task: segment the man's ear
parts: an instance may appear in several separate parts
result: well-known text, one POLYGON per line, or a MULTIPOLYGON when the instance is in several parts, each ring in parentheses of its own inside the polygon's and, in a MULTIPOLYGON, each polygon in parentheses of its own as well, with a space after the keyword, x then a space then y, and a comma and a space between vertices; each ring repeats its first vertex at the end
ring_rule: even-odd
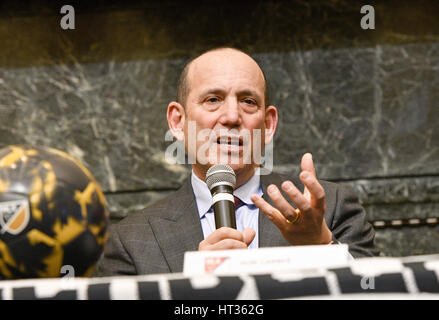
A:
POLYGON ((278 122, 278 114, 277 110, 275 106, 268 106, 265 111, 265 144, 269 144, 272 140, 275 134, 278 122))
POLYGON ((174 101, 170 103, 169 103, 167 111, 167 119, 169 128, 171 131, 174 137, 179 141, 183 141, 184 139, 184 130, 185 116, 185 112, 184 107, 179 103, 174 101))

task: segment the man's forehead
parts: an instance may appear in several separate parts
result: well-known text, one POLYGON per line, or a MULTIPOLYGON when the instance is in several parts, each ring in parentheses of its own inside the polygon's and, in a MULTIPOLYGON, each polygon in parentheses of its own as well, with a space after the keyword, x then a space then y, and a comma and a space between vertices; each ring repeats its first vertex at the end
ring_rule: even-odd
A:
POLYGON ((237 50, 226 48, 228 49, 220 49, 205 53, 192 61, 188 71, 188 78, 189 82, 200 80, 204 81, 213 80, 217 77, 225 76, 229 75, 234 76, 240 76, 248 78, 256 85, 265 83, 262 71, 256 62, 251 57, 244 53, 237 50))

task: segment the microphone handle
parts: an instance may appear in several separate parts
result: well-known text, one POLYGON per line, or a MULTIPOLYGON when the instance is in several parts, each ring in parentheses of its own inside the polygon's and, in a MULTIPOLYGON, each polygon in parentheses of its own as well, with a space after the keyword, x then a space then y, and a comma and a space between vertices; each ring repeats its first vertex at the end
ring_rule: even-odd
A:
POLYGON ((223 227, 228 227, 236 229, 236 225, 235 208, 233 199, 233 187, 226 185, 218 185, 212 189, 212 194, 214 198, 219 198, 222 200, 215 201, 213 205, 216 229, 223 227))
POLYGON ((236 229, 236 219, 235 215, 234 202, 232 202, 228 200, 221 200, 216 202, 213 206, 214 210, 215 222, 216 229, 218 229, 222 227, 228 227, 236 229))

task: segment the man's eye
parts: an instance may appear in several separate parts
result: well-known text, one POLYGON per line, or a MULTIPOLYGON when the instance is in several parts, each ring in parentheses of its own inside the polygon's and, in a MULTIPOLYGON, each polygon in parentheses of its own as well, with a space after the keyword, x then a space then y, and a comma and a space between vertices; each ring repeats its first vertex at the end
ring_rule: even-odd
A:
POLYGON ((212 103, 216 103, 220 101, 218 97, 211 97, 207 99, 206 98, 206 102, 212 103))
POLYGON ((254 100, 250 99, 244 99, 244 101, 246 104, 255 105, 256 105, 256 102, 254 100))

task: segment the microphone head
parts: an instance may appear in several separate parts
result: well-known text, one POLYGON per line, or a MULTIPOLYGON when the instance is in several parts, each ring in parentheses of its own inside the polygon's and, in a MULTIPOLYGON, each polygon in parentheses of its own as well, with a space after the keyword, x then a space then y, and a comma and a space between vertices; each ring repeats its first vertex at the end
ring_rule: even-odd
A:
POLYGON ((210 191, 216 186, 222 184, 230 185, 234 190, 236 185, 236 176, 234 171, 229 165, 223 164, 216 164, 208 169, 206 176, 206 183, 210 191))

